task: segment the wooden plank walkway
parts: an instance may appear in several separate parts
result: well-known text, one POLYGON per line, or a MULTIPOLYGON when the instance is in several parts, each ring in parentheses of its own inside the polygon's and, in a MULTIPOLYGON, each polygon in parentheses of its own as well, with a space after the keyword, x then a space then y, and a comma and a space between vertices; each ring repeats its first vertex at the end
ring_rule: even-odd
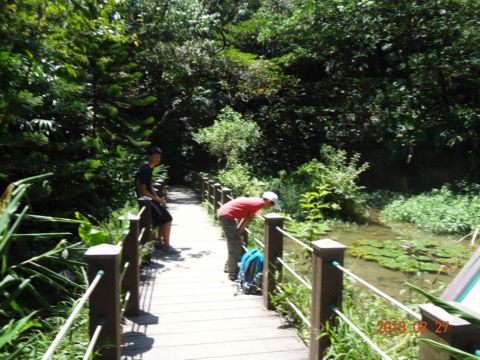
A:
POLYGON ((185 187, 171 188, 168 197, 169 208, 174 218, 172 230, 172 245, 181 252, 177 255, 165 255, 155 254, 152 264, 143 269, 140 305, 142 310, 141 316, 129 318, 123 326, 122 359, 145 359, 168 360, 200 359, 233 360, 266 360, 271 359, 286 360, 308 359, 308 352, 305 345, 301 342, 293 329, 285 325, 276 313, 264 309, 261 296, 237 294, 237 289, 223 271, 227 253, 225 241, 221 237, 221 229, 215 226, 193 192, 185 187))

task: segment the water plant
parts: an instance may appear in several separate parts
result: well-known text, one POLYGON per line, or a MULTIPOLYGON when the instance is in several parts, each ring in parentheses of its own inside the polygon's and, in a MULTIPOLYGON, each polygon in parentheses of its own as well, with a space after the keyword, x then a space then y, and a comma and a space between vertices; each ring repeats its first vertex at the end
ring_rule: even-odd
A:
POLYGON ((318 240, 319 236, 327 234, 327 232, 331 230, 329 225, 324 222, 312 221, 300 221, 292 219, 287 217, 287 220, 285 224, 285 230, 287 231, 295 237, 303 241, 308 244, 312 241, 318 240))
POLYGON ((416 240, 409 241, 387 240, 382 242, 374 240, 356 240, 348 250, 348 253, 352 256, 357 256, 366 260, 376 261, 382 266, 391 269, 409 273, 413 273, 418 271, 447 273, 449 269, 456 268, 465 264, 468 259, 468 254, 463 246, 455 244, 444 245, 437 242, 416 240))
POLYGON ((320 221, 324 219, 326 211, 331 210, 336 211, 340 210, 340 205, 334 202, 329 201, 328 198, 333 192, 329 190, 329 186, 325 184, 316 187, 315 191, 310 191, 300 194, 300 208, 304 210, 306 220, 311 221, 320 221))
POLYGON ((446 185, 437 189, 417 195, 408 197, 400 197, 385 207, 381 212, 381 216, 384 221, 395 222, 406 222, 411 223, 418 227, 435 233, 456 234, 466 234, 476 229, 480 224, 480 192, 477 187, 471 186, 469 191, 453 191, 452 186, 446 185))

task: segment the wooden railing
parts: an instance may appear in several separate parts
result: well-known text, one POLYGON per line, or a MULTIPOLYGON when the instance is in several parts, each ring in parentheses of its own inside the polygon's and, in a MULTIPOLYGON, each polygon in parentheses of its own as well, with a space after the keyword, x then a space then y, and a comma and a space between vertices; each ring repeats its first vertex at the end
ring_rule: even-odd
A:
MULTIPOLYGON (((349 325, 352 331, 356 332, 381 358, 388 360, 392 359, 387 352, 383 351, 340 311, 342 298, 344 274, 367 288, 393 305, 398 307, 417 320, 413 322, 426 330, 422 335, 428 339, 435 335, 435 320, 424 311, 420 314, 384 293, 347 269, 343 267, 343 263, 346 246, 330 239, 325 239, 312 242, 310 246, 297 239, 283 229, 284 218, 277 214, 271 213, 261 217, 264 221, 264 244, 257 239, 253 239, 263 247, 264 257, 263 282, 262 292, 265 307, 271 310, 275 308, 271 298, 275 293, 282 292, 280 285, 276 283, 276 279, 282 280, 282 271, 288 271, 304 286, 311 291, 311 309, 309 318, 291 301, 287 297, 286 302, 310 329, 309 360, 322 360, 329 343, 328 336, 318 337, 327 322, 336 316, 349 325), (294 271, 283 259, 283 243, 284 237, 301 245, 304 249, 312 254, 311 284, 294 271)), ((209 179, 205 176, 192 174, 192 188, 199 192, 202 200, 208 202, 213 206, 214 214, 221 205, 232 199, 232 191, 209 179)), ((458 326, 448 334, 440 334, 441 340, 448 344, 458 344, 460 338, 471 338, 467 327, 462 328, 458 326)), ((425 360, 430 360, 433 352, 436 359, 448 359, 448 355, 443 358, 441 353, 430 349, 426 350, 423 344, 418 358, 425 360), (431 354, 422 356, 422 353, 431 354)))
MULTIPOLYGON (((91 355, 95 353, 95 359, 114 360, 119 360, 121 356, 121 337, 122 331, 121 323, 123 316, 136 316, 139 312, 139 275, 140 271, 139 256, 139 246, 151 240, 151 206, 149 200, 139 200, 141 208, 138 214, 129 215, 129 232, 122 241, 115 245, 109 244, 102 244, 89 248, 85 254, 88 270, 89 287, 45 354, 42 360, 48 360, 53 353, 87 299, 89 300, 89 328, 91 340, 85 352, 84 359, 90 359, 91 355)), ((163 187, 163 182, 156 182, 153 187, 158 191, 163 187)))

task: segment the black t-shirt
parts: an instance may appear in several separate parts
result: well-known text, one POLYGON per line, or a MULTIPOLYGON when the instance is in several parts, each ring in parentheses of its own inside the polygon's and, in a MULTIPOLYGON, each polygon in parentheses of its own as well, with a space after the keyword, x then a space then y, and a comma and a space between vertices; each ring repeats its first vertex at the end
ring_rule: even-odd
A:
POLYGON ((135 176, 135 184, 137 196, 138 197, 144 196, 140 193, 140 186, 141 184, 145 184, 148 191, 152 192, 152 179, 153 169, 146 163, 142 165, 141 165, 138 170, 135 176))

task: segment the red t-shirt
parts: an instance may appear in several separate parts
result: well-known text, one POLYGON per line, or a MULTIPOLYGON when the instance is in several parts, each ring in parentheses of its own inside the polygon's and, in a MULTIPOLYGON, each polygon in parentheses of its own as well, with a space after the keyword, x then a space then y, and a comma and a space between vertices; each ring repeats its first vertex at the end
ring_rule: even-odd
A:
POLYGON ((263 207, 264 203, 263 199, 259 198, 251 198, 241 197, 230 201, 221 206, 218 211, 220 214, 227 218, 240 220, 241 219, 253 216, 263 207))

